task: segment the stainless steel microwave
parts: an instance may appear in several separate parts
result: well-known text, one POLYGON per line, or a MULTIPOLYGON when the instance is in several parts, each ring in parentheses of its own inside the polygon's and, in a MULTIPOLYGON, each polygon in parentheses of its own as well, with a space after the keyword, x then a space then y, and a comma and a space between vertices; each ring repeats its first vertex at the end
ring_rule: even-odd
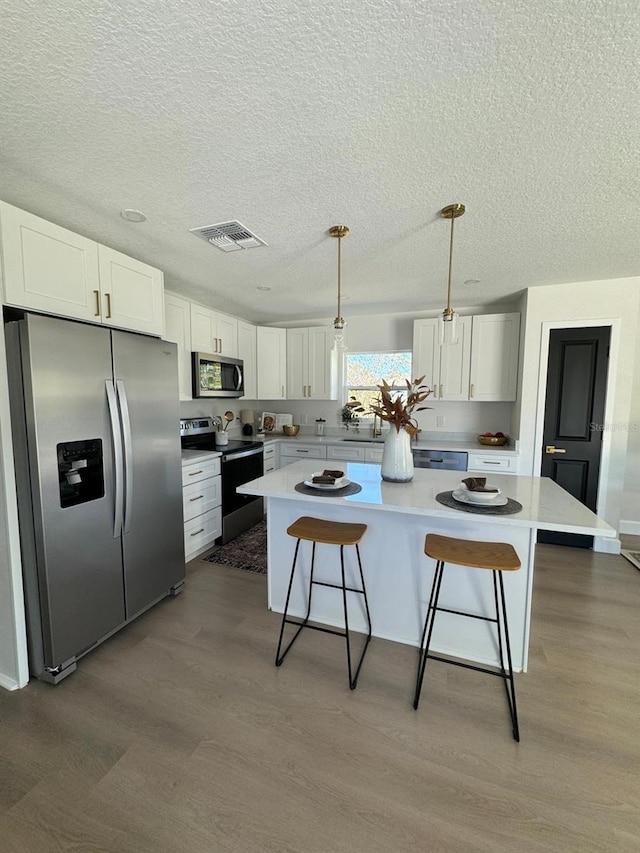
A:
POLYGON ((243 361, 215 354, 192 352, 192 371, 193 393, 194 398, 207 397, 240 397, 244 395, 244 376, 243 361))

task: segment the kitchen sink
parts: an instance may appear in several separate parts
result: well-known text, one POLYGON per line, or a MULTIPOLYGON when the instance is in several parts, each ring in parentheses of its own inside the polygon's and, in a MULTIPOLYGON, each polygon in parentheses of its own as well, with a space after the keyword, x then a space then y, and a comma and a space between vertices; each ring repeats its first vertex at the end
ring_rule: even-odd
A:
POLYGON ((384 443, 384 438, 370 438, 365 437, 361 438, 342 438, 341 441, 349 442, 370 443, 384 443))

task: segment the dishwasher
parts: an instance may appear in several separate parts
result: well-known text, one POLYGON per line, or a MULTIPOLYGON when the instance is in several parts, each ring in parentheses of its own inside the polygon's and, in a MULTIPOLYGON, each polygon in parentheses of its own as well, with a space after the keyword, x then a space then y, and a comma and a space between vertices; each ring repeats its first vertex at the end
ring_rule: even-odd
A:
POLYGON ((413 452, 414 468, 430 468, 446 470, 467 471, 467 452, 431 450, 413 448, 413 452))

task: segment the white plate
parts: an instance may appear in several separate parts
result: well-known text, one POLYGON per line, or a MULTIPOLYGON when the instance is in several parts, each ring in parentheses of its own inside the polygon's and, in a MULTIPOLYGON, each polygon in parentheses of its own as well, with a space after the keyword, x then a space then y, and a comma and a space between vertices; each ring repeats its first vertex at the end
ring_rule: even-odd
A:
POLYGON ((488 507, 505 506, 508 502, 508 498, 500 494, 490 501, 485 500, 479 501, 474 500, 470 497, 473 493, 468 490, 457 489, 452 492, 452 496, 457 502, 480 507, 488 507))
POLYGON ((350 481, 345 476, 336 480, 334 484, 325 484, 313 483, 313 480, 304 481, 304 484, 311 488, 321 490, 325 490, 330 491, 339 489, 349 485, 350 481))

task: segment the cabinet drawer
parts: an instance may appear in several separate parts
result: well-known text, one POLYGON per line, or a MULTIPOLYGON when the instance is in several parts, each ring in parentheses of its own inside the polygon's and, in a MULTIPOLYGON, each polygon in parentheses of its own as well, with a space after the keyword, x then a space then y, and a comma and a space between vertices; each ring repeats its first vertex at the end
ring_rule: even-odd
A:
POLYGON ((221 508, 217 507, 189 521, 185 522, 184 527, 185 555, 187 560, 204 551, 207 547, 212 546, 215 540, 222 534, 221 513, 221 508))
POLYGON ((264 473, 265 475, 271 472, 276 470, 276 466, 274 461, 268 463, 266 462, 265 461, 264 468, 264 473))
POLYGON ((329 446, 327 449, 327 459, 333 459, 345 461, 364 462, 366 457, 366 447, 349 446, 329 446))
POLYGON ((183 488, 183 516, 185 521, 192 519, 215 508, 221 504, 221 476, 216 476, 202 481, 191 483, 183 488))
POLYGON ((276 454, 276 449, 275 445, 264 444, 263 455, 265 461, 270 458, 274 458, 276 454))
POLYGON ((289 459, 298 458, 327 459, 327 450, 326 446, 316 445, 305 445, 297 444, 295 445, 283 445, 280 453, 281 457, 288 457, 289 459))
POLYGON ((373 448, 365 448, 365 462, 381 463, 383 455, 384 449, 383 447, 377 447, 373 448))
POLYGON ((502 473, 517 473, 518 461, 516 457, 493 454, 479 454, 469 453, 467 471, 490 471, 502 473))
POLYGON ((184 465, 182 469, 182 482, 183 486, 201 481, 221 474, 220 457, 216 457, 199 462, 184 465))

